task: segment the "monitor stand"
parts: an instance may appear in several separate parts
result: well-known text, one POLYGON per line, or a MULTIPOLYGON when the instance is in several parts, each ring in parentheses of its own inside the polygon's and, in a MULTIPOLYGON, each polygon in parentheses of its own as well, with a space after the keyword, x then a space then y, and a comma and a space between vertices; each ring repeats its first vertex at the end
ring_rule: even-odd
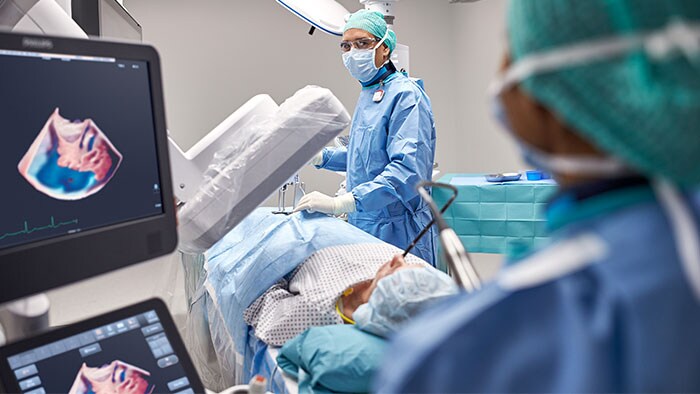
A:
MULTIPOLYGON (((5 341, 9 343, 33 336, 45 331, 49 328, 49 317, 50 301, 46 294, 42 293, 11 302, 0 306, 0 324, 4 332, 5 341)), ((4 344, 0 340, 0 345, 4 344)))

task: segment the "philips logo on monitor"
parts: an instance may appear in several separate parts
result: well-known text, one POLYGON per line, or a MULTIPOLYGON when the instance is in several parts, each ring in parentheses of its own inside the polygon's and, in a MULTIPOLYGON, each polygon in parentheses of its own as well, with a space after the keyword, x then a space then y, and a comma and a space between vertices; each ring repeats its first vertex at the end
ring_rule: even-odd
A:
POLYGON ((53 49, 54 45, 52 41, 47 39, 41 39, 24 37, 22 41, 22 45, 27 48, 38 49, 53 49))

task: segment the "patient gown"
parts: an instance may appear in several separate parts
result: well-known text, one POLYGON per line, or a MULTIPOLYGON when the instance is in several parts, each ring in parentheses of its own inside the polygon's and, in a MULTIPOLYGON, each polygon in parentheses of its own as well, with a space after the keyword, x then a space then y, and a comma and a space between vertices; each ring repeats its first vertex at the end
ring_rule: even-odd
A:
MULTIPOLYGON (((310 327, 338 324, 344 324, 335 309, 335 304, 344 290, 357 283, 372 279, 381 265, 401 251, 391 245, 375 243, 337 246, 325 248, 312 255, 285 279, 277 283, 254 302, 245 312, 244 316, 246 323, 254 328, 255 336, 270 345, 281 346, 310 327)), ((406 262, 418 264, 428 264, 414 256, 409 255, 406 262)))

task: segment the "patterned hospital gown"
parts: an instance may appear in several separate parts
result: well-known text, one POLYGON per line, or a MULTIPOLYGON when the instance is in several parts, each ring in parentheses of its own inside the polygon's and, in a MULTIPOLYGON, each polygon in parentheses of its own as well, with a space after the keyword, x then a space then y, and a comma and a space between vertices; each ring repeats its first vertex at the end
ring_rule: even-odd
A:
MULTIPOLYGON (((253 327, 256 337, 270 345, 280 346, 311 327, 344 323, 335 310, 335 303, 344 290, 357 283, 373 278, 380 266, 402 251, 392 245, 376 243, 339 246, 330 247, 320 250, 309 257, 293 272, 289 281, 283 280, 274 285, 253 303, 244 313, 244 318, 247 324, 253 327)), ((406 259, 407 263, 420 264, 428 264, 417 257, 410 255, 406 259)))

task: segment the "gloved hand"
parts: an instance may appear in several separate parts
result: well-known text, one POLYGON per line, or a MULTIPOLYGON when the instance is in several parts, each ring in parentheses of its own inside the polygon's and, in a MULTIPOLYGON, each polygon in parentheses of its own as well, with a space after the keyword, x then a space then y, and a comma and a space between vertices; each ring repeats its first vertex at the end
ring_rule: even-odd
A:
POLYGON ((318 212, 335 215, 353 212, 356 210, 355 199, 351 192, 338 197, 331 197, 319 192, 314 191, 302 197, 294 212, 306 210, 310 212, 318 212))
POLYGON ((319 166, 323 164, 324 157, 323 152, 323 150, 322 150, 315 155, 308 164, 311 165, 315 166, 319 166))

